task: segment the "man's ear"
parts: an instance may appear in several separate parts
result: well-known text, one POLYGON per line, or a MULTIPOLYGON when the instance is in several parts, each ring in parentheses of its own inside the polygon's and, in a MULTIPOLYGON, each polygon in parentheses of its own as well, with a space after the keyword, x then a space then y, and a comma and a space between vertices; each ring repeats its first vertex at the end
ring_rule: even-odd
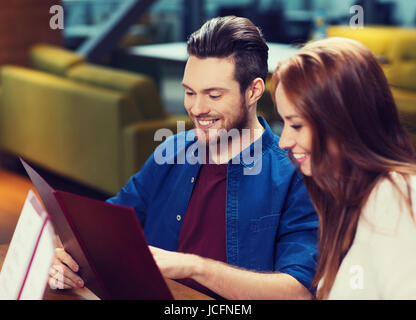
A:
POLYGON ((247 88, 246 93, 246 100, 248 104, 248 105, 252 105, 256 103, 260 99, 263 94, 265 90, 265 84, 262 78, 257 78, 252 81, 251 85, 247 88))

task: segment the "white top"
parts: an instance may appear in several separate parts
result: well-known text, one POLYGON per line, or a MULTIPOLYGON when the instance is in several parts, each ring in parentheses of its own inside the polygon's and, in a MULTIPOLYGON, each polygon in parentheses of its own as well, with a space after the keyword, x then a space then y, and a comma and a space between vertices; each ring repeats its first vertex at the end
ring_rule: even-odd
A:
MULTIPOLYGON (((334 284, 327 299, 416 299, 416 176, 412 176, 410 182, 412 190, 413 220, 406 206, 406 202, 388 179, 381 181, 372 191, 359 220, 356 235, 352 245, 344 259, 337 274, 334 284)), ((404 179, 396 173, 391 173, 392 177, 407 195, 407 191, 404 179)))

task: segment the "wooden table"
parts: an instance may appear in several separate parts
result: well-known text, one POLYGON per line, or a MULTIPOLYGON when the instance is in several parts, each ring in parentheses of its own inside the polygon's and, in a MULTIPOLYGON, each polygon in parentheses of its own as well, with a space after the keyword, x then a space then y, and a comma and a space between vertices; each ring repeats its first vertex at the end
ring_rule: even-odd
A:
MULTIPOLYGON (((97 296, 86 287, 78 289, 66 290, 51 290, 47 285, 44 296, 44 300, 100 300, 97 296)), ((213 300, 212 298, 170 279, 165 279, 168 286, 171 291, 173 296, 175 300, 213 300)), ((8 245, 0 245, 0 271, 8 249, 8 245)))

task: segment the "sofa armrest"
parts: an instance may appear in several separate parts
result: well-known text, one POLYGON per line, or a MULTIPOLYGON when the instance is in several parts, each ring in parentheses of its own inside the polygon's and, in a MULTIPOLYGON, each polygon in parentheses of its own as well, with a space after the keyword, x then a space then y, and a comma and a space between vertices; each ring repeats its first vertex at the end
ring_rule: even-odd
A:
POLYGON ((403 125, 408 131, 411 135, 413 140, 416 142, 415 136, 416 134, 416 92, 409 90, 405 90, 398 88, 392 86, 391 88, 394 99, 396 103, 400 119, 403 125))
POLYGON ((126 183, 131 176, 138 171, 161 142, 162 141, 155 141, 154 138, 156 131, 163 128, 171 130, 173 134, 177 134, 177 124, 179 120, 185 122, 185 129, 188 130, 194 128, 188 116, 169 116, 166 119, 142 122, 138 122, 125 127, 123 130, 123 154, 124 182, 126 183))

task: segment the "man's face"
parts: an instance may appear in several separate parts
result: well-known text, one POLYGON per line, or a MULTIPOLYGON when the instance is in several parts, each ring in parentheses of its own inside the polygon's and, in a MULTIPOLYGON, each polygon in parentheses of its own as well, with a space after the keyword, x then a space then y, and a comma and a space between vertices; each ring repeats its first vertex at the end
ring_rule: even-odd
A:
POLYGON ((233 60, 226 58, 206 58, 202 59, 194 56, 190 56, 187 62, 182 83, 185 89, 184 105, 195 127, 196 134, 199 142, 208 144, 218 141, 219 136, 217 131, 224 128, 227 132, 232 129, 244 129, 247 125, 248 108, 247 110, 244 96, 240 92, 240 85, 234 78, 234 71, 235 65, 233 60))

